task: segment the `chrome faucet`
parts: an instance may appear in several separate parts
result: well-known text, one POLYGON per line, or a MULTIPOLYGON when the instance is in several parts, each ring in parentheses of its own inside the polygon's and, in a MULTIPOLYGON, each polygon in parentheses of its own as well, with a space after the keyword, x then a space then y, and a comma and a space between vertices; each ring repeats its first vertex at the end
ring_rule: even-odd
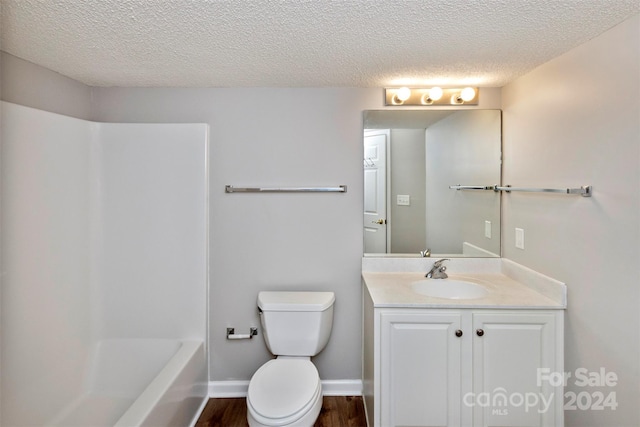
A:
POLYGON ((449 276, 445 272, 447 268, 442 263, 450 259, 441 259, 433 263, 431 270, 424 277, 435 279, 445 279, 449 276))
POLYGON ((428 248, 424 251, 420 251, 421 258, 422 257, 430 257, 431 255, 431 249, 428 248))

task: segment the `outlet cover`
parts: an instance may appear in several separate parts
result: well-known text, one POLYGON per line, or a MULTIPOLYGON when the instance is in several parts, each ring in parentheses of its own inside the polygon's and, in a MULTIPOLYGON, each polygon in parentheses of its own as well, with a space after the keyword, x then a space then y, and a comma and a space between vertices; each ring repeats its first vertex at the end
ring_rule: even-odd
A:
POLYGON ((491 239, 492 233, 491 225, 491 221, 486 220, 485 223, 485 231, 484 233, 486 238, 487 238, 491 239))
POLYGON ((524 250, 524 230, 520 228, 515 228, 515 247, 524 250))
POLYGON ((402 206, 409 206, 410 204, 410 195, 397 195, 397 205, 402 206))

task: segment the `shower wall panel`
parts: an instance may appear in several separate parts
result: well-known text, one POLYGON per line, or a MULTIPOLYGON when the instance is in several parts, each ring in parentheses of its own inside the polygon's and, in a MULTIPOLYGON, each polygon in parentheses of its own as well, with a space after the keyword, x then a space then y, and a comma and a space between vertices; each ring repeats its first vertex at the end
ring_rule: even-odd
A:
POLYGON ((99 131, 101 168, 97 185, 100 206, 96 210, 98 240, 101 252, 97 258, 97 277, 101 282, 96 308, 101 310, 99 330, 102 337, 194 339, 204 339, 206 321, 207 227, 207 177, 206 173, 207 151, 207 126, 202 124, 100 124, 99 131))
POLYGON ((208 213, 207 178, 208 126, 200 124, 112 124, 88 122, 2 101, 1 193, 2 197, 1 228, 2 304, 0 312, 2 329, 1 370, 2 425, 31 426, 47 424, 88 391, 88 376, 97 343, 104 339, 151 338, 206 341, 208 213))
POLYGON ((2 285, 3 289, 1 317, 2 331, 1 362, 3 425, 42 425, 72 398, 82 391, 84 374, 92 343, 90 295, 90 256, 91 153, 92 123, 85 121, 2 102, 2 285), (36 401, 38 410, 32 410, 36 401))

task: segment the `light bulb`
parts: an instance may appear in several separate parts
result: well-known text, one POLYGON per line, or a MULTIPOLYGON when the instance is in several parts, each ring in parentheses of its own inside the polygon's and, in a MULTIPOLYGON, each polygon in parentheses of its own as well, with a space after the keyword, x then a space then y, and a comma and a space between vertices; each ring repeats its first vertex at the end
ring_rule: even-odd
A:
POLYGON ((440 99, 443 95, 443 90, 439 87, 434 87, 429 90, 429 97, 432 101, 436 101, 440 99))
POLYGON ((397 99, 403 102, 410 98, 411 94, 411 90, 407 87, 401 87, 403 88, 399 88, 396 94, 397 99))
POLYGON ((460 98, 461 100, 466 102, 470 101, 475 98, 476 93, 475 89, 471 87, 467 87, 462 90, 460 94, 460 98))

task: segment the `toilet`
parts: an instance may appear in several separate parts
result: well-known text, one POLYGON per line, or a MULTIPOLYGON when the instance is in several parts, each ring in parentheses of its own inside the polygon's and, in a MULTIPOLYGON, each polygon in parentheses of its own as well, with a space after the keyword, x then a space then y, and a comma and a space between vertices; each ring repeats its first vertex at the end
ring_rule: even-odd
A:
POLYGON ((332 327, 335 296, 333 292, 260 292, 257 300, 264 339, 269 350, 277 357, 268 361, 258 369, 250 380, 247 397, 247 419, 250 427, 296 426, 305 427, 312 427, 321 411, 323 394, 320 379, 317 369, 309 359, 322 351, 328 342, 332 327))

